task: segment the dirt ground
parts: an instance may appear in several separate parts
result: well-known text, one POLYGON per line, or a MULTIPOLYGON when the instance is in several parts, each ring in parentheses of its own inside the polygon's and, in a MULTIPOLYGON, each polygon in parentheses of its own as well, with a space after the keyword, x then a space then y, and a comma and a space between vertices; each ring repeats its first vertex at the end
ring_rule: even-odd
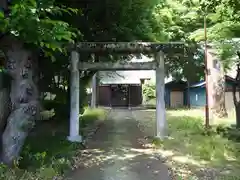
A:
POLYGON ((110 110, 108 118, 99 130, 87 144, 88 149, 81 153, 81 158, 82 160, 80 166, 75 171, 70 174, 69 179, 74 180, 145 180, 164 180, 177 179, 172 176, 171 169, 164 163, 162 159, 157 156, 153 148, 146 146, 145 134, 140 129, 137 121, 133 118, 134 116, 132 111, 128 110, 114 109, 116 110, 110 110))

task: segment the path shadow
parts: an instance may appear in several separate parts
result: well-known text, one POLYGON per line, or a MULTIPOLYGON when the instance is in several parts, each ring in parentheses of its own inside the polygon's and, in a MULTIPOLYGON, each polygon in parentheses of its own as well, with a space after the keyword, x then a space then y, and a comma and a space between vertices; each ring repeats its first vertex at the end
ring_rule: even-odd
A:
POLYGON ((89 148, 81 152, 76 159, 79 163, 75 170, 68 175, 69 179, 75 180, 79 179, 94 180, 108 180, 112 179, 121 180, 145 180, 149 179, 154 180, 165 180, 176 179, 167 164, 156 153, 153 148, 147 146, 147 141, 143 132, 140 131, 137 122, 132 117, 131 111, 125 110, 121 110, 122 115, 114 118, 114 112, 119 111, 114 109, 110 121, 108 119, 87 145, 89 148))
MULTIPOLYGON (((238 168, 240 167, 240 143, 231 141, 227 138, 221 136, 217 131, 215 127, 210 130, 206 131, 203 124, 203 119, 200 117, 193 117, 190 110, 186 115, 182 115, 170 113, 167 113, 168 127, 168 139, 161 141, 153 139, 153 142, 157 145, 159 154, 166 158, 170 163, 171 168, 176 172, 182 176, 186 176, 190 178, 196 177, 198 179, 230 179, 228 178, 236 179, 240 179, 238 168)), ((141 118, 140 123, 142 122, 142 127, 148 136, 151 137, 154 131, 155 111, 138 111, 136 116, 137 120, 141 118)))
POLYGON ((225 125, 220 125, 217 127, 216 128, 216 132, 222 136, 228 138, 228 139, 233 141, 237 143, 240 143, 240 128, 237 128, 235 124, 232 124, 227 126, 225 125))

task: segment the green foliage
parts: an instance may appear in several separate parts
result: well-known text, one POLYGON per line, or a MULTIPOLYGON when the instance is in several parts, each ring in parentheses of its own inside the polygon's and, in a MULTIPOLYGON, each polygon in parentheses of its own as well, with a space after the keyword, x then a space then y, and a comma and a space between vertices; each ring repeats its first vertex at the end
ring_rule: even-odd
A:
POLYGON ((231 67, 231 63, 236 60, 231 58, 236 54, 236 50, 231 50, 226 44, 234 49, 231 42, 228 41, 233 39, 231 38, 239 37, 240 31, 240 23, 239 19, 240 15, 239 11, 240 7, 238 0, 221 0, 217 1, 213 0, 209 1, 205 0, 200 1, 198 0, 164 0, 156 6, 155 13, 162 23, 164 31, 167 35, 168 39, 172 41, 184 41, 192 49, 183 56, 177 57, 171 57, 166 60, 166 67, 168 70, 168 74, 170 74, 176 78, 184 78, 191 81, 200 80, 204 75, 202 66, 203 62, 195 61, 192 55, 198 53, 198 48, 194 47, 196 43, 204 40, 204 16, 206 16, 207 34, 208 41, 217 41, 216 49, 225 67, 231 67), (199 75, 195 76, 195 71, 197 71, 199 75))
MULTIPOLYGON (((239 11, 240 5, 239 1, 233 0, 234 1, 228 0, 224 0, 216 1, 218 2, 211 0, 213 1, 202 1, 201 5, 200 6, 202 10, 205 14, 207 18, 208 34, 208 39, 211 40, 222 40, 234 38, 239 36, 240 27, 240 23, 239 21, 240 15, 239 11)), ((197 31, 192 34, 196 34, 195 38, 199 40, 200 40, 204 37, 203 32, 202 30, 200 34, 200 30, 197 30, 197 31)))
POLYGON ((200 80, 204 78, 204 73, 203 69, 204 65, 204 54, 199 46, 195 45, 197 46, 189 47, 188 46, 189 50, 186 55, 179 56, 174 58, 170 58, 166 63, 166 67, 168 68, 168 72, 167 73, 172 76, 175 80, 186 80, 190 83, 192 83, 200 80))
MULTIPOLYGON (((240 5, 239 1, 233 0, 225 0, 213 1, 215 0, 207 1, 201 1, 200 8, 201 10, 206 17, 207 33, 207 37, 208 41, 215 42, 216 50, 218 51, 220 59, 222 60, 225 68, 229 68, 236 59, 231 58, 236 55, 236 48, 235 43, 233 39, 239 37, 240 31, 240 20, 239 22, 240 14, 240 10, 239 12, 240 5)), ((204 41, 204 33, 203 26, 200 28, 195 28, 193 32, 191 33, 190 38, 196 41, 204 41)))
POLYGON ((105 120, 107 115, 105 110, 97 108, 96 109, 86 108, 85 108, 84 112, 80 117, 81 127, 83 127, 83 128, 89 125, 90 124, 91 124, 97 120, 100 121, 105 120))
MULTIPOLYGON (((69 142, 66 138, 68 134, 68 126, 64 123, 54 123, 51 121, 39 125, 35 132, 29 136, 22 152, 19 161, 15 163, 16 165, 13 169, 9 169, 7 166, 0 164, 0 179, 3 180, 7 179, 10 180, 33 180, 40 179, 45 180, 57 178, 62 180, 64 173, 68 172, 71 168, 79 163, 77 158, 75 158, 79 152, 79 151, 83 149, 82 144, 69 142)), ((106 111, 99 109, 88 109, 87 107, 85 112, 81 118, 81 121, 84 121, 85 127, 91 126, 93 122, 100 119, 104 120, 106 117, 106 111)), ((84 136, 87 133, 82 128, 84 136)))
POLYGON ((166 65, 167 75, 171 75, 176 79, 186 79, 189 81, 193 81, 200 80, 203 76, 203 69, 201 68, 203 63, 203 59, 198 59, 196 60, 195 56, 200 57, 199 50, 198 52, 199 47, 196 44, 196 42, 189 38, 191 33, 197 29, 203 26, 202 19, 200 15, 201 9, 198 1, 182 0, 165 0, 158 4, 155 9, 154 13, 158 20, 162 22, 163 26, 163 30, 170 41, 182 41, 186 43, 187 51, 180 55, 176 56, 167 56, 166 61, 166 65))
POLYGON ((231 69, 233 64, 238 62, 239 61, 236 57, 239 50, 240 40, 239 38, 229 40, 223 43, 216 43, 216 48, 223 65, 225 69, 226 70, 231 69))
POLYGON ((146 83, 142 86, 143 90, 143 97, 145 101, 149 101, 149 100, 157 98, 156 97, 156 88, 154 84, 148 83, 146 83))
POLYGON ((63 51, 64 47, 67 43, 73 43, 79 32, 74 29, 66 22, 58 19, 56 16, 60 16, 64 13, 70 13, 68 14, 76 13, 80 12, 76 9, 60 6, 54 6, 54 0, 19 0, 15 0, 10 7, 10 13, 5 17, 1 11, 0 18, 0 24, 4 24, 1 27, 1 31, 4 33, 9 33, 14 36, 18 38, 23 40, 23 42, 36 45, 36 47, 42 47, 40 48, 56 51, 54 50, 63 51))
MULTIPOLYGON (((57 60, 53 62, 48 58, 41 58, 40 65, 40 66, 42 70, 42 77, 40 80, 40 90, 46 94, 46 92, 50 93, 55 96, 55 98, 51 100, 43 100, 43 104, 45 108, 45 109, 49 110, 54 109, 55 111, 55 118, 58 119, 63 120, 67 120, 69 116, 70 104, 70 90, 69 88, 70 74, 68 70, 68 61, 65 60, 69 57, 57 54, 55 56, 57 60), (48 70, 51 69, 51 71, 48 70), (44 67, 49 67, 47 68, 44 67)), ((91 74, 86 74, 86 72, 82 78, 81 76, 80 85, 81 83, 80 90, 80 109, 81 113, 82 113, 84 109, 83 108, 87 103, 87 99, 86 88, 91 78, 91 74)))
POLYGON ((77 3, 73 4, 69 3, 68 1, 58 0, 58 4, 63 4, 67 6, 76 7, 80 8, 82 11, 82 16, 80 17, 69 18, 69 16, 65 17, 72 25, 80 30, 83 35, 83 39, 87 41, 132 41, 136 40, 149 41, 160 41, 167 40, 166 34, 163 28, 163 24, 160 19, 157 18, 154 13, 156 5, 163 3, 155 0, 144 1, 146 0, 124 0, 120 1, 104 0, 106 1, 99 0, 95 0, 93 4, 91 1, 81 1, 77 3))

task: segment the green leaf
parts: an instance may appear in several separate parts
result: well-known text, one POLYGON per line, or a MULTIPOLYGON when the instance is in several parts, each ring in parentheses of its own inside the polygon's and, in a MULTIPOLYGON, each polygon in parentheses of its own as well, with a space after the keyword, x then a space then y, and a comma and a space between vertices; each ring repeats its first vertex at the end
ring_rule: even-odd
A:
POLYGON ((1 10, 0 12, 0 19, 3 19, 5 17, 3 12, 1 10))

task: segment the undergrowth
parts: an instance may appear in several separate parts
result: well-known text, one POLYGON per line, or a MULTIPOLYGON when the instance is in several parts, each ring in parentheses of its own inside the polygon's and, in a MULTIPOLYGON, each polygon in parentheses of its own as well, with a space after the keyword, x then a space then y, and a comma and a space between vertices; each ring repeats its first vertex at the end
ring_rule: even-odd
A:
MULTIPOLYGON (((67 141, 68 131, 68 121, 56 121, 54 120, 50 122, 45 122, 37 128, 36 128, 34 133, 30 135, 27 139, 19 160, 15 162, 13 167, 11 169, 2 164, 0 166, 0 179, 3 180, 44 180, 63 179, 63 175, 67 172, 73 167, 75 162, 73 161, 74 157, 78 153, 83 149, 82 145, 78 143, 72 143, 67 141)), ((89 126, 97 120, 103 120, 106 116, 106 112, 101 109, 86 109, 84 113, 80 118, 80 124, 85 127, 89 126)))
POLYGON ((203 119, 200 117, 194 117, 194 113, 192 115, 188 109, 188 113, 186 115, 180 116, 175 115, 175 116, 168 115, 168 136, 165 140, 161 140, 154 138, 153 143, 157 146, 166 151, 170 151, 173 153, 172 157, 187 157, 186 159, 192 158, 197 162, 199 162, 199 168, 202 161, 203 162, 202 167, 223 168, 228 166, 230 174, 238 174, 233 177, 240 177, 238 169, 240 166, 240 129, 236 129, 236 127, 224 124, 216 125, 212 126, 210 129, 206 129, 203 123, 203 119))

